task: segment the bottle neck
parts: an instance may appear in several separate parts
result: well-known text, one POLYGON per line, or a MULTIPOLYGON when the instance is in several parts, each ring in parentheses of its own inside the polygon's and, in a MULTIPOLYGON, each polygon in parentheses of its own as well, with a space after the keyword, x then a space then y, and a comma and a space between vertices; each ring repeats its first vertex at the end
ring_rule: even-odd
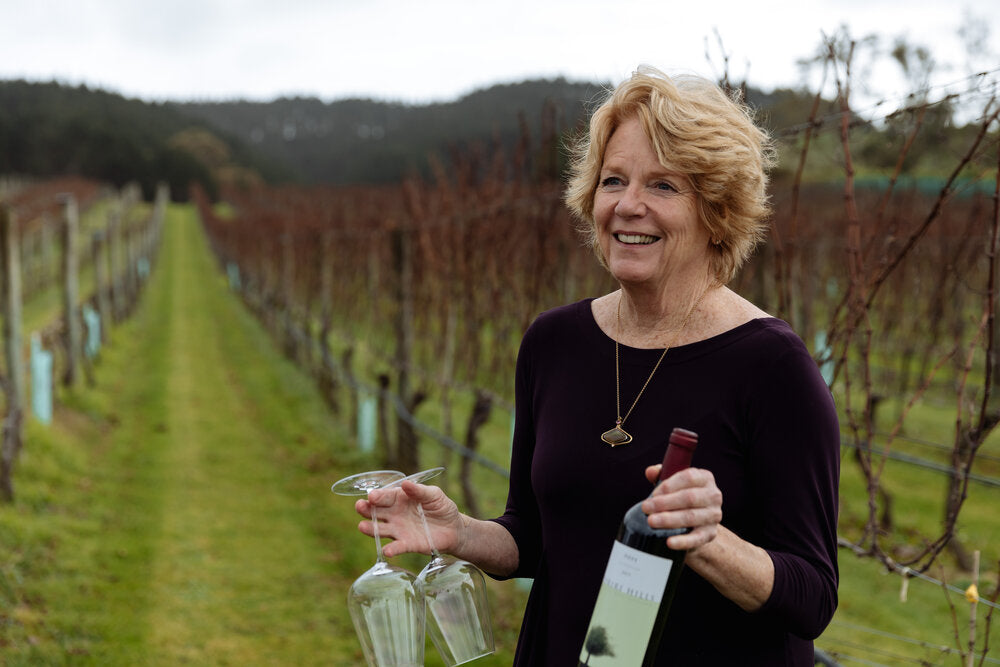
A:
POLYGON ((662 466, 659 477, 659 481, 663 481, 676 473, 689 467, 693 453, 691 449, 686 448, 682 446, 671 444, 668 448, 663 460, 662 466))
POLYGON ((668 446, 663 459, 659 477, 659 481, 663 481, 678 472, 689 467, 693 454, 698 442, 698 437, 696 433, 679 428, 675 428, 671 434, 668 446))

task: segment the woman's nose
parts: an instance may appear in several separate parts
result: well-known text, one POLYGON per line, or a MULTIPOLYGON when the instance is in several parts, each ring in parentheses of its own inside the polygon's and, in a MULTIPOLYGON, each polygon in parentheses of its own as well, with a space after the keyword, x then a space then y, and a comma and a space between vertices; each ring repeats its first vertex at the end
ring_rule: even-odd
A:
POLYGON ((637 189, 630 185, 623 190, 620 198, 615 207, 615 214, 624 218, 639 216, 645 214, 645 205, 637 189))

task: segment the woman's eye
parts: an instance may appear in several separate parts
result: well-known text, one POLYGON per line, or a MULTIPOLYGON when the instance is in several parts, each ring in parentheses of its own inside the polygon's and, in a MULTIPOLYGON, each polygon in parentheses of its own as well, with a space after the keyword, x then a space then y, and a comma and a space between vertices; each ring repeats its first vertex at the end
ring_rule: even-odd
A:
POLYGON ((601 182, 601 186, 606 188, 621 185, 622 183, 621 178, 614 176, 604 177, 601 182))
POLYGON ((666 192, 677 192, 677 189, 667 182, 657 182, 655 185, 655 189, 666 192))

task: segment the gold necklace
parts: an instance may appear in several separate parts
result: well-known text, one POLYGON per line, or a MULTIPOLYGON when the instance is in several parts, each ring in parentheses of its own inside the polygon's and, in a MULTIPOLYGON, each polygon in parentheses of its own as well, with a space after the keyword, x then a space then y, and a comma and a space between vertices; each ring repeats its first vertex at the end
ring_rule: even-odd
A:
MULTIPOLYGON (((622 418, 620 407, 620 384, 619 345, 618 340, 621 336, 621 323, 620 316, 622 296, 620 295, 617 307, 617 329, 618 336, 615 340, 616 386, 616 406, 617 418, 615 427, 601 434, 601 440, 608 444, 613 448, 631 442, 633 438, 623 427, 624 422, 630 415, 667 353, 671 346, 666 346, 626 414, 622 418)), ((677 338, 683 332, 691 316, 709 290, 710 285, 705 288, 689 310, 677 331, 677 338)))

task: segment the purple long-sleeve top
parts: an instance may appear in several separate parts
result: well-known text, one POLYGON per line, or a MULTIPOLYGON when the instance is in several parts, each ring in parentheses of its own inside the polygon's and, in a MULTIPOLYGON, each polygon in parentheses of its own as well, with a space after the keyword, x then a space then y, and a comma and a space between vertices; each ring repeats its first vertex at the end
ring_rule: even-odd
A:
MULTIPOLYGON (((624 425, 635 441, 612 449, 599 436, 616 424, 615 343, 595 324, 589 299, 543 313, 527 330, 518 357, 516 375, 516 418, 507 511, 495 520, 510 531, 519 549, 519 568, 512 576, 534 578, 514 662, 517 667, 568 667, 576 665, 616 531, 627 508, 651 493, 643 470, 661 461, 672 427, 688 428, 701 436, 691 465, 711 470, 723 495, 723 524, 745 540, 766 550, 774 564, 774 586, 763 608, 748 614, 686 567, 671 608, 657 665, 813 665, 813 640, 825 629, 837 606, 838 569, 836 560, 839 463, 839 427, 832 397, 806 347, 785 322, 772 318, 757 319, 706 340, 670 349, 624 425)), ((656 363, 661 351, 620 346, 621 404, 626 413, 656 363)))

